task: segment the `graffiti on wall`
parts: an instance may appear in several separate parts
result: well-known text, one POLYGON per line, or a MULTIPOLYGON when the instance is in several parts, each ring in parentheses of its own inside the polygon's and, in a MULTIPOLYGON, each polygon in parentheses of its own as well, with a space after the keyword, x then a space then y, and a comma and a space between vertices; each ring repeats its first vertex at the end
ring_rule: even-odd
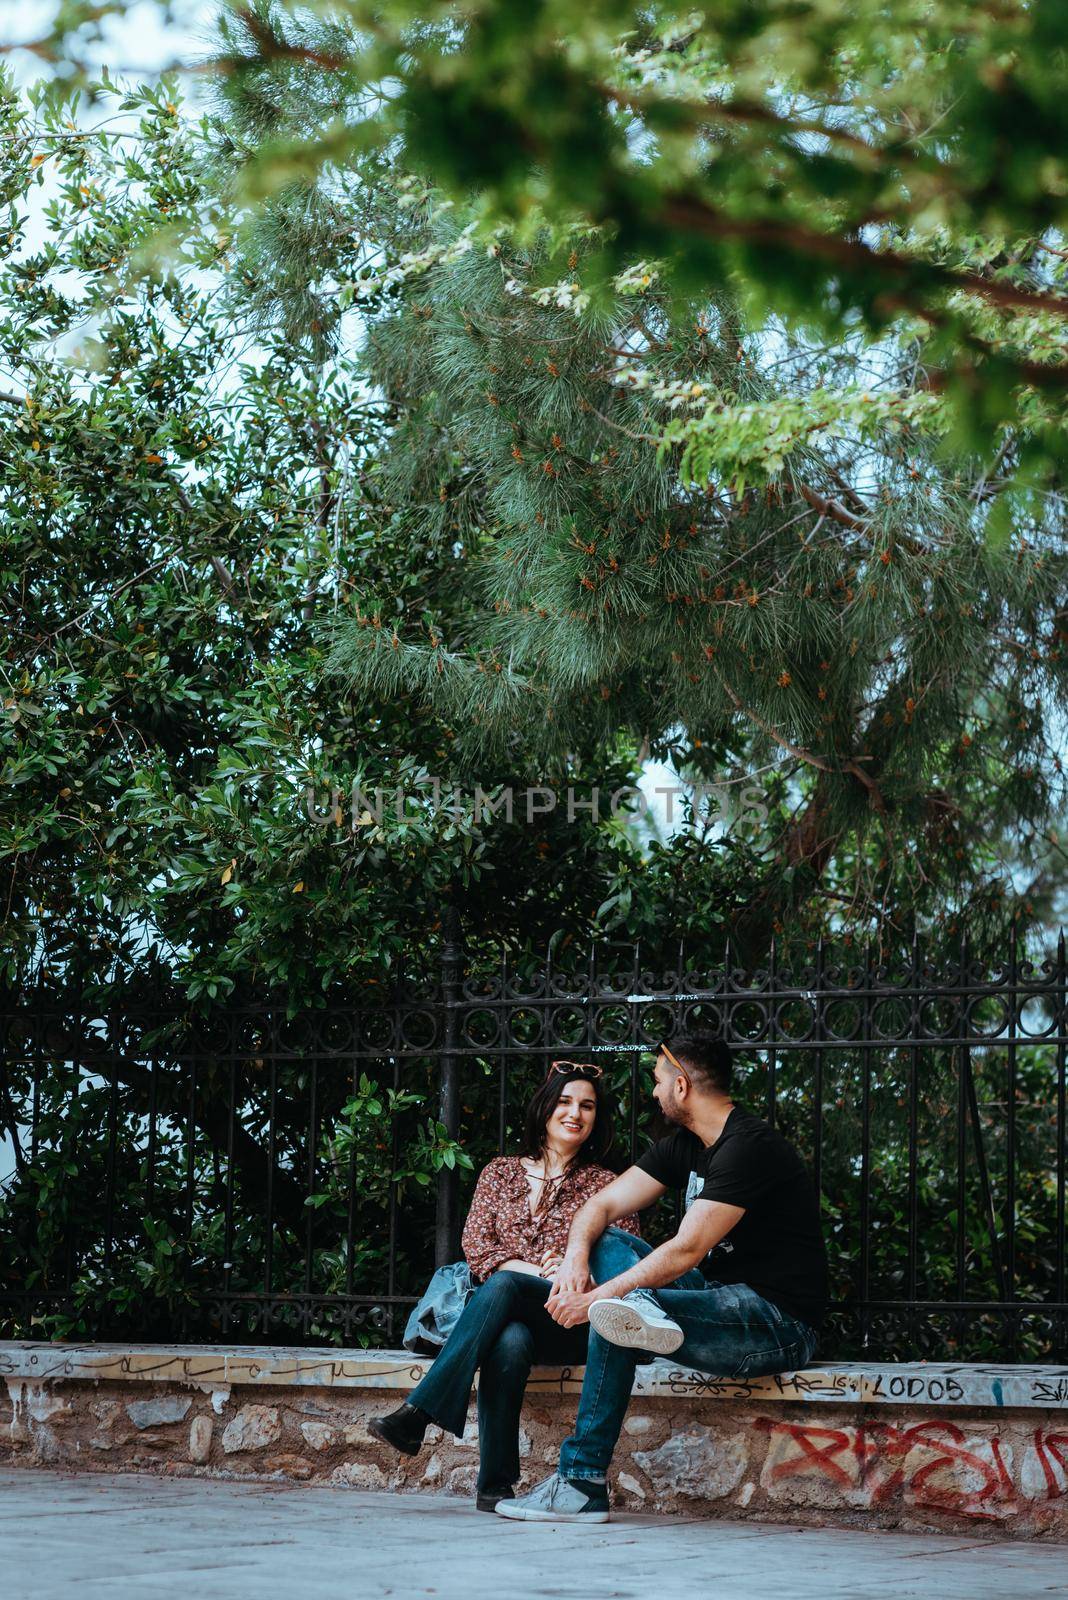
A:
POLYGON ((987 1520, 1002 1520, 1022 1510, 1068 1497, 1068 1431, 1038 1426, 1010 1438, 999 1433, 970 1434, 946 1419, 929 1419, 906 1425, 875 1420, 842 1427, 761 1417, 754 1424, 770 1435, 760 1481, 772 1499, 811 1503, 814 1498, 857 1507, 881 1506, 894 1498, 913 1508, 987 1520))
POLYGON ((852 1404, 925 1405, 1004 1408, 1019 1407, 1068 1408, 1068 1369, 1054 1366, 926 1363, 877 1364, 847 1363, 825 1368, 815 1365, 795 1371, 750 1378, 732 1378, 674 1366, 662 1361, 638 1372, 637 1392, 730 1400, 836 1402, 852 1404))

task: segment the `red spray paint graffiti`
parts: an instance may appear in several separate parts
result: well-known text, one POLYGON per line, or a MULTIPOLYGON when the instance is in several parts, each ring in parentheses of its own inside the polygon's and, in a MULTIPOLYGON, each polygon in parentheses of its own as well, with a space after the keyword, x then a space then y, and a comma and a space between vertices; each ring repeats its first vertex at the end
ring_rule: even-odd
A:
POLYGON ((897 1497, 917 1509, 987 1520, 1003 1520, 1020 1510, 1023 1502, 1054 1501, 1068 1496, 1068 1434, 1035 1429, 1025 1452, 1014 1453, 997 1432, 969 1436, 955 1423, 936 1418, 905 1426, 879 1420, 841 1427, 760 1418, 756 1425, 769 1434, 769 1445, 762 1475, 763 1484, 775 1498, 799 1499, 801 1492, 781 1489, 789 1480, 816 1479, 835 1497, 855 1506, 880 1506, 897 1497), (1039 1467, 1037 1473, 1030 1469, 1025 1454, 1039 1467))

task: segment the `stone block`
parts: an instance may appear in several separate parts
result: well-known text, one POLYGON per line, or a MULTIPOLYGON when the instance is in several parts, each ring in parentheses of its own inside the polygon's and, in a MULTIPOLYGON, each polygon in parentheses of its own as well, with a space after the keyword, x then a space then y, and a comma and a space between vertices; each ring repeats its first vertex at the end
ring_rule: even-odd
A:
POLYGON ((360 1418, 344 1427, 342 1433, 343 1442, 350 1447, 374 1447, 380 1444, 369 1431, 366 1422, 360 1418))
POLYGON ((377 1465, 372 1463, 348 1462, 334 1469, 329 1480, 332 1484, 372 1491, 386 1489, 388 1482, 386 1476, 377 1465))
POLYGON ((962 1436, 962 1430, 951 1425, 934 1422, 909 1430, 911 1446, 904 1458, 901 1471, 904 1505, 925 1510, 945 1512, 985 1520, 1009 1518, 1016 1512, 1016 1495, 1012 1481, 1013 1454, 1011 1443, 997 1435, 962 1436))
POLYGON ((55 1422, 65 1420, 71 1416, 71 1405, 69 1396, 39 1384, 7 1381, 15 1418, 21 1414, 36 1422, 55 1422))
POLYGON ((227 1454, 262 1449, 276 1442, 281 1433, 281 1423, 278 1409, 257 1404, 242 1406, 226 1426, 222 1438, 223 1449, 227 1454))
POLYGON ((128 1403, 125 1408, 127 1417, 139 1431, 162 1425, 183 1422, 191 1407, 193 1401, 188 1397, 171 1395, 128 1403))
POLYGON ((639 1414, 625 1417, 623 1427, 625 1433, 633 1437, 644 1437, 652 1431, 654 1426, 653 1420, 649 1416, 639 1414))
POLYGON ((300 1430, 305 1442, 313 1449, 319 1452, 325 1451, 336 1443, 337 1437, 335 1429, 321 1422, 315 1421, 301 1422, 300 1430))
POLYGON ((621 1471, 616 1480, 619 1489, 629 1496, 643 1502, 646 1498, 645 1491, 639 1482, 630 1474, 621 1471))
POLYGON ((694 1426, 686 1432, 674 1435, 655 1450, 635 1453, 633 1459, 650 1480, 660 1500, 668 1501, 677 1496, 702 1500, 716 1500, 728 1495, 738 1486, 748 1466, 749 1446, 747 1435, 741 1431, 719 1437, 712 1429, 694 1426))
POLYGON ((477 1479, 477 1469, 473 1466, 464 1466, 455 1467, 449 1474, 447 1482, 447 1492, 454 1495, 467 1497, 475 1494, 477 1479))
POLYGON ((760 1485, 774 1503, 830 1509, 844 1506, 859 1508, 870 1506, 873 1496, 893 1492, 881 1479, 881 1473, 875 1461, 869 1463, 865 1451, 856 1447, 856 1429, 837 1428, 814 1422, 767 1423, 768 1446, 760 1475, 760 1485))
POLYGON ((207 1463, 210 1454, 213 1431, 213 1419, 209 1416, 200 1415, 193 1419, 190 1426, 189 1443, 189 1454, 191 1461, 200 1464, 207 1463))
POLYGON ((1068 1428, 1040 1428, 1029 1429, 1017 1452, 1019 1464, 1018 1483, 1021 1496, 1026 1500, 1043 1504, 1064 1501, 1068 1495, 1068 1428))

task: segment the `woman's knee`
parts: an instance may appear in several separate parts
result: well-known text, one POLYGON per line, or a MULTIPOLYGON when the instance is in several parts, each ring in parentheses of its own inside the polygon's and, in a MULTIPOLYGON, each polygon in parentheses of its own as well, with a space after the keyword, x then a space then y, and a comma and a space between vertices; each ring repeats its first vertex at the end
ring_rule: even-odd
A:
POLYGON ((524 1281, 525 1274, 505 1269, 497 1269, 479 1286, 477 1293, 482 1298, 513 1298, 522 1293, 525 1287, 524 1281))
POLYGON ((534 1351, 534 1338, 530 1329, 522 1322, 510 1322, 504 1327, 483 1362, 498 1370, 514 1371, 518 1369, 528 1369, 532 1363, 534 1351))

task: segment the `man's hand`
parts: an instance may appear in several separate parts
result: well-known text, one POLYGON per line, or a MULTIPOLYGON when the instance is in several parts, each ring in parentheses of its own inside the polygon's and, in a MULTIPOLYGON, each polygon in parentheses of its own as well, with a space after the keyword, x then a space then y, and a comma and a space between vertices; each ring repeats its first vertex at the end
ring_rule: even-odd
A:
POLYGON ((565 1328, 570 1328, 588 1322, 589 1318, 588 1314, 590 1305, 604 1296, 603 1290, 598 1286, 587 1292, 564 1291, 554 1287, 546 1303, 546 1308, 555 1321, 565 1328))
POLYGON ((592 1280, 589 1273, 588 1257, 582 1254, 566 1252, 553 1275, 554 1288, 552 1292, 584 1293, 592 1287, 592 1280))

